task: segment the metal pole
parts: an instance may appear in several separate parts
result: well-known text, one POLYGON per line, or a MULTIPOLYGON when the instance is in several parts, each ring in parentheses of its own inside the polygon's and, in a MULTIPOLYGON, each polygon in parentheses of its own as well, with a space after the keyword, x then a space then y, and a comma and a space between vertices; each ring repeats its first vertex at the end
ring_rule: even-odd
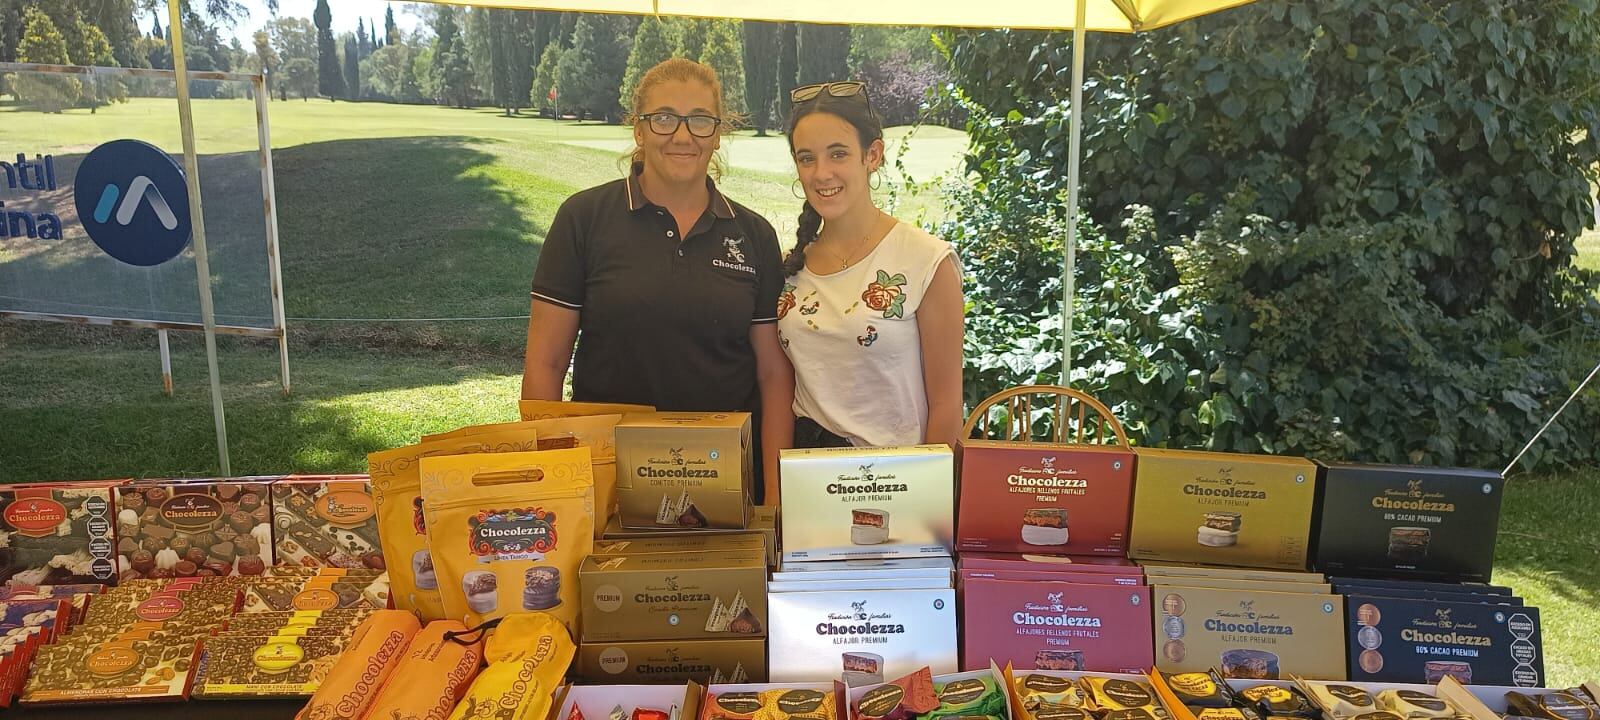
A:
POLYGON ((1083 71, 1086 37, 1086 0, 1076 0, 1075 23, 1073 33, 1072 80, 1069 122, 1069 177, 1066 241, 1063 270, 1062 327, 1063 336, 1061 386, 1070 387, 1073 350, 1073 305, 1075 290, 1075 261, 1078 221, 1080 170, 1082 152, 1081 137, 1083 71))
POLYGON ((164 329, 158 329, 158 338, 163 384, 164 395, 172 396, 174 391, 172 374, 168 331, 164 329))
POLYGON ((198 177, 198 168, 189 84, 184 50, 180 0, 168 0, 169 22, 169 36, 172 47, 180 125, 184 154, 185 173, 190 199, 190 211, 200 304, 203 325, 220 470, 223 476, 232 476, 216 346, 215 322, 202 202, 198 177))
POLYGON ((1583 381, 1579 384, 1560 407, 1547 421, 1534 436, 1517 454, 1501 473, 1502 477, 1510 472, 1525 454, 1542 436, 1571 403, 1600 372, 1600 364, 1598 364, 1583 381))
POLYGON ((255 101, 258 120, 258 139, 264 203, 270 290, 274 326, 278 333, 278 343, 282 394, 287 397, 291 391, 285 312, 281 272, 280 241, 277 222, 275 188, 268 119, 268 90, 263 76, 258 76, 252 80, 255 91, 255 101))

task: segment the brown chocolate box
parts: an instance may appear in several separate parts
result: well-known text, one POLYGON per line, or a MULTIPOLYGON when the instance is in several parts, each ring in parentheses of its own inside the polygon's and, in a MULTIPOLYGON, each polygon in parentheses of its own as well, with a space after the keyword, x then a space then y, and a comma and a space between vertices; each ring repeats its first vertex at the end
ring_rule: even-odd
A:
POLYGON ((584 642, 703 639, 757 638, 766 636, 767 618, 766 566, 764 550, 725 551, 601 556, 587 557, 580 570, 584 642))
POLYGON ((752 469, 752 438, 750 413, 727 413, 646 413, 627 415, 614 429, 617 451, 617 487, 621 525, 631 528, 748 528, 752 469))
POLYGON ((0 486, 0 583, 17 585, 114 584, 118 578, 115 553, 117 516, 113 494, 122 481, 98 481, 66 484, 47 483, 0 486))
POLYGON ((1021 444, 995 441, 971 440, 963 443, 957 537, 957 551, 1042 552, 1082 555, 1125 555, 1134 486, 1134 454, 1127 449, 1076 445, 1021 444))
POLYGON ((274 563, 270 483, 276 476, 221 479, 135 481, 118 488, 118 552, 121 579, 259 575, 274 563))
POLYGON ((379 536, 375 502, 368 475, 329 475, 325 476, 292 476, 272 483, 274 548, 277 562, 312 567, 331 567, 385 569, 379 536))
POLYGON ((577 676, 586 682, 598 684, 643 683, 679 683, 691 681, 707 684, 765 682, 767 678, 766 642, 764 638, 755 639, 606 642, 585 643, 580 646, 577 659, 577 676))

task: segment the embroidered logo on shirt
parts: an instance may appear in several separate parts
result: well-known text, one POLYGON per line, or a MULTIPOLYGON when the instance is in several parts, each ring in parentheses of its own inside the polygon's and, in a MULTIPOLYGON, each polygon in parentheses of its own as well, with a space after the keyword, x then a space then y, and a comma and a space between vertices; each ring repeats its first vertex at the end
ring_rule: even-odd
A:
POLYGON ((873 345, 878 338, 878 332, 875 326, 869 325, 866 330, 866 335, 857 337, 857 342, 863 347, 869 347, 873 345))
POLYGON ((793 283, 786 283, 783 287, 778 303, 777 316, 780 320, 784 318, 789 310, 796 306, 796 301, 794 292, 797 288, 793 283))
POLYGON ((756 275, 756 269, 747 264, 742 246, 745 240, 743 237, 734 238, 724 236, 723 241, 726 252, 726 260, 719 258, 713 258, 712 265, 721 268, 756 275))

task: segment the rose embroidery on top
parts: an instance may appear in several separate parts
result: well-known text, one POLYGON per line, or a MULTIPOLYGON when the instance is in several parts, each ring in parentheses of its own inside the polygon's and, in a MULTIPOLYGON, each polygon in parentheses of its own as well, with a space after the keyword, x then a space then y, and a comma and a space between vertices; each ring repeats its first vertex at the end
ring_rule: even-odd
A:
POLYGON ((783 287, 782 293, 778 302, 777 317, 782 320, 789 310, 796 306, 796 300, 794 294, 796 287, 795 285, 786 283, 783 287))
POLYGON ((877 270, 875 282, 871 282, 860 298, 873 310, 881 312, 883 318, 904 318, 903 307, 905 299, 904 287, 907 283, 906 275, 897 273, 891 277, 885 270, 877 270))

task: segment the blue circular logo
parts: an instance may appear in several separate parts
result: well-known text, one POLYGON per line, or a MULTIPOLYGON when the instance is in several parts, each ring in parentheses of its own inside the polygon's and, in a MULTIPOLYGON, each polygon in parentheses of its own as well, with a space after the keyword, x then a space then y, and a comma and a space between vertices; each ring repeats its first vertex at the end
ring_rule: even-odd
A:
POLYGON ((111 257, 128 264, 145 267, 160 265, 176 257, 188 246, 191 236, 188 190, 183 174, 177 163, 159 148, 138 140, 121 139, 108 142, 97 147, 84 157, 75 175, 74 188, 75 205, 81 222, 92 241, 111 257))

